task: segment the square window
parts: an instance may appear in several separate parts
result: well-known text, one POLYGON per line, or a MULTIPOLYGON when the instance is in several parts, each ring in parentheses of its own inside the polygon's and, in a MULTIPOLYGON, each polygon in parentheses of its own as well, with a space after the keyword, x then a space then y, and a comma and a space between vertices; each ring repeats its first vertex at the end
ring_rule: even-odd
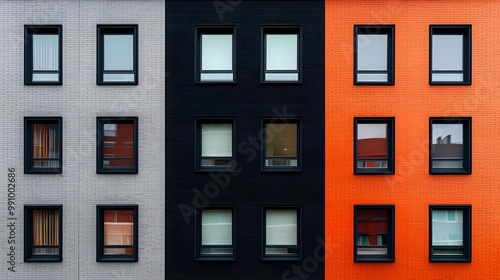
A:
POLYGON ((472 43, 471 36, 471 25, 430 25, 430 84, 446 84, 471 85, 471 47, 472 43))
POLYGON ((97 262, 114 261, 121 261, 138 262, 138 205, 97 205, 97 262))
POLYGON ((263 122, 264 129, 263 166, 263 170, 287 171, 288 170, 296 171, 301 169, 300 160, 300 120, 294 119, 285 120, 265 119, 263 122))
POLYGON ((301 260, 301 221, 300 208, 296 207, 263 207, 263 260, 301 260))
POLYGON ((97 28, 97 84, 102 85, 138 85, 138 25, 98 25, 97 28))
POLYGON ((25 227, 24 232, 24 262, 62 262, 62 205, 24 205, 24 212, 25 227))
POLYGON ((62 85, 62 25, 27 25, 24 27, 25 33, 25 77, 24 81, 25 85, 62 85))
POLYGON ((262 28, 263 34, 263 56, 262 60, 263 70, 263 74, 262 81, 278 83, 301 82, 301 37, 300 39, 301 28, 296 26, 284 26, 282 27, 276 26, 262 28))
POLYGON ((430 122, 430 174, 471 174, 471 117, 451 117, 443 118, 431 117, 430 122))
POLYGON ((395 119, 391 117, 392 118, 354 118, 355 125, 354 132, 354 137, 355 141, 354 146, 354 166, 355 174, 394 174, 394 151, 395 147, 394 142, 394 135, 395 119))
POLYGON ((235 260, 235 225, 234 221, 235 217, 233 208, 207 208, 205 209, 199 210, 199 215, 197 215, 197 243, 197 257, 198 260, 235 260))
POLYGON ((431 262, 471 262, 471 205, 430 205, 429 215, 430 213, 430 241, 429 254, 431 262))
POLYGON ((234 119, 198 119, 196 122, 197 145, 196 170, 201 171, 211 171, 216 170, 229 171, 234 170, 235 163, 234 153, 234 119))
POLYGON ((235 44, 235 27, 198 27, 196 30, 197 57, 196 62, 196 82, 209 83, 230 83, 235 82, 235 59, 236 55, 235 44))
POLYGON ((394 85, 395 56, 394 58, 395 25, 354 25, 354 31, 355 35, 354 42, 355 53, 354 54, 354 84, 367 84, 374 85, 378 84, 385 85, 394 85))
POLYGON ((138 173, 138 117, 99 117, 97 120, 97 173, 129 173, 134 174, 138 173))
POLYGON ((354 253, 356 262, 392 262, 395 260, 394 251, 394 217, 395 209, 393 205, 354 205, 355 217, 355 230, 354 245, 355 251, 354 253))
POLYGON ((25 117, 24 120, 24 146, 24 172, 27 173, 39 174, 43 173, 56 174, 62 173, 62 117, 25 117))

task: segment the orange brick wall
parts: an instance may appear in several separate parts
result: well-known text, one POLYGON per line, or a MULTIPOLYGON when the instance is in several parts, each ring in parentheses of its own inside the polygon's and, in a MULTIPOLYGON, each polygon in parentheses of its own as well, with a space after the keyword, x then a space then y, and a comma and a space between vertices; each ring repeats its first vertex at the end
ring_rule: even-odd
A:
POLYGON ((500 279, 500 65, 500 1, 444 1, 340 1, 326 0, 326 213, 326 279, 500 279), (472 24, 472 86, 429 86, 429 24, 472 24), (395 86, 353 86, 353 24, 395 24, 395 86), (472 116, 472 175, 429 175, 429 116, 472 116), (472 263, 429 263, 429 204, 472 204, 472 263), (395 116, 395 175, 353 175, 353 120, 354 116, 365 117, 395 116), (395 263, 354 263, 353 204, 395 204, 395 263))

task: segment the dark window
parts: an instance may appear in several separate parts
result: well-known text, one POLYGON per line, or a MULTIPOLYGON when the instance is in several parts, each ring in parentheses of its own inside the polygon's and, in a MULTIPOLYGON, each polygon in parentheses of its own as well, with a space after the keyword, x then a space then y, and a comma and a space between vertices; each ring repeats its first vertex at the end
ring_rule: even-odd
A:
POLYGON ((471 262, 471 205, 430 205, 430 241, 430 253, 430 261, 436 262, 440 261, 445 262, 471 262))
POLYGON ((300 208, 294 207, 263 207, 263 259, 268 260, 273 260, 290 259, 297 260, 301 258, 301 221, 300 208))
POLYGON ((447 118, 430 118, 430 174, 471 174, 471 117, 449 117, 447 118))
POLYGON ((394 174, 394 136, 395 118, 355 118, 354 139, 355 139, 354 148, 354 166, 355 174, 394 174))
POLYGON ((138 85, 138 25, 99 25, 97 28, 97 41, 98 45, 97 54, 97 84, 102 85, 117 85, 121 84, 138 85))
POLYGON ((196 82, 210 83, 230 83, 235 81, 235 59, 236 55, 235 46, 235 31, 234 27, 198 27, 196 30, 197 34, 196 47, 197 51, 196 68, 196 82))
POLYGON ((24 80, 26 85, 62 85, 62 25, 25 25, 25 78, 24 80))
POLYGON ((24 235, 24 262, 62 262, 62 205, 24 205, 24 218, 25 222, 24 235))
POLYGON ((454 84, 471 85, 471 25, 430 25, 430 84, 454 84))
POLYGON ((233 208, 206 208, 199 211, 199 215, 197 215, 197 251, 197 260, 235 260, 235 217, 233 208))
POLYGON ((112 261, 123 261, 138 262, 138 205, 97 205, 97 262, 112 261))
POLYGON ((138 173, 138 117, 99 117, 97 121, 97 173, 138 173))
POLYGON ((395 62, 394 49, 395 25, 356 25, 354 28, 355 35, 354 42, 355 53, 354 51, 354 84, 377 84, 394 85, 394 76, 395 62))
POLYGON ((196 170, 234 170, 234 119, 199 119, 196 121, 197 147, 196 170))
POLYGON ((62 173, 62 117, 25 117, 24 120, 25 135, 24 164, 24 173, 48 173, 57 174, 62 173))
POLYGON ((394 227, 394 223, 395 209, 393 205, 354 205, 355 217, 355 244, 354 249, 355 261, 392 262, 395 260, 394 249, 395 240, 394 227))
POLYGON ((300 120, 295 119, 285 120, 265 119, 267 120, 263 120, 264 130, 264 145, 263 149, 264 157, 263 170, 277 170, 281 171, 292 170, 300 170, 300 144, 300 120))
POLYGON ((262 82, 301 82, 301 75, 300 71, 301 67, 301 48, 300 27, 292 26, 286 26, 282 27, 275 26, 271 27, 263 27, 263 73, 262 82))

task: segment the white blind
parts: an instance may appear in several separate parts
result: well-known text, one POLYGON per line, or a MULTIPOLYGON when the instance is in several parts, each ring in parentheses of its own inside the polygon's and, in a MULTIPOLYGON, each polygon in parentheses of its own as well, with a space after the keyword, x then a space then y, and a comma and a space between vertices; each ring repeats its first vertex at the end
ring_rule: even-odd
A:
POLYGON ((266 70, 298 70, 298 63, 297 59, 298 55, 298 34, 266 34, 266 70))
POLYGON ((104 70, 133 70, 133 35, 104 35, 104 70))
POLYGON ((232 157, 232 124, 202 124, 201 131, 202 142, 201 153, 202 157, 232 157))
POLYGON ((432 35, 432 70, 463 70, 463 35, 432 35))
POLYGON ((202 210, 202 232, 201 245, 232 245, 232 210, 202 210))
POLYGON ((463 246, 463 210, 432 210, 432 245, 451 246, 463 246))
POLYGON ((388 35, 383 34, 381 35, 358 35, 357 48, 357 53, 358 57, 357 64, 358 70, 374 70, 383 71, 387 70, 387 61, 388 35))
POLYGON ((266 245, 297 245, 297 210, 293 209, 267 209, 266 212, 266 245))
POLYGON ((58 35, 43 35, 33 34, 33 70, 52 71, 58 71, 59 48, 59 44, 58 35))
POLYGON ((201 55, 202 59, 201 63, 201 70, 232 70, 233 62, 232 64, 233 59, 232 48, 233 50, 232 34, 202 34, 201 37, 201 55))

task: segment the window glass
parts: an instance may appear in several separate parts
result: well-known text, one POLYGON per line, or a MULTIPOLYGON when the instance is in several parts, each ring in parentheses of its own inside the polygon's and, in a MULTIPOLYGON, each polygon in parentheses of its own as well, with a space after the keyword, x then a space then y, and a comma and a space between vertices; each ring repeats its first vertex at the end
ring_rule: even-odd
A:
POLYGON ((123 254, 134 254, 134 247, 121 247, 124 246, 133 246, 134 238, 134 215, 133 210, 104 210, 104 255, 123 254), (117 246, 119 248, 113 248, 113 246, 117 246))
POLYGON ((59 154, 60 148, 59 139, 59 128, 58 124, 50 123, 33 123, 31 127, 32 127, 32 167, 59 167, 59 154), (50 160, 52 159, 58 159, 56 160, 50 160))
POLYGON ((387 255, 388 251, 387 242, 389 215, 389 210, 385 209, 357 209, 357 255, 387 255))
POLYGON ((387 55, 388 41, 388 35, 383 34, 381 35, 372 35, 358 34, 358 47, 357 51, 358 57, 358 70, 387 70, 387 63, 388 59, 387 55))
POLYGON ((432 164, 432 168, 463 168, 464 151, 463 144, 463 124, 432 124, 432 148, 431 153, 433 161, 432 164))
POLYGON ((119 117, 115 118, 98 118, 98 173, 137 173, 138 167, 138 145, 137 141, 138 137, 137 122, 137 117, 119 117))
POLYGON ((104 70, 133 70, 133 35, 122 35, 115 34, 111 35, 104 35, 104 70))
POLYGON ((206 255, 219 254, 233 254, 232 241, 233 239, 232 210, 228 209, 226 210, 202 210, 201 233, 201 255, 208 254, 206 255))
POLYGON ((266 157, 265 166, 291 166, 298 167, 298 127, 297 123, 267 123, 265 127, 266 129, 266 140, 265 153, 266 157))
POLYGON ((267 53, 266 68, 268 70, 298 70, 298 34, 266 34, 266 55, 267 53))
POLYGON ((433 248, 433 255, 463 255, 463 210, 432 210, 432 246, 461 246, 461 248, 433 248))
POLYGON ((211 124, 213 123, 206 123, 201 125, 202 133, 202 157, 232 157, 232 153, 233 149, 232 144, 232 124, 228 123, 227 124, 221 123, 211 124))
POLYGON ((202 58, 202 70, 232 70, 233 62, 233 56, 232 52, 233 44, 233 34, 201 34, 202 58))
POLYGON ((35 73, 35 71, 58 71, 59 65, 59 36, 50 34, 44 35, 37 35, 33 34, 33 68, 34 72, 32 78, 32 82, 47 81, 52 81, 57 82, 59 79, 59 73, 35 73))
POLYGON ((388 144, 387 131, 388 125, 385 123, 357 123, 357 168, 376 168, 387 167, 388 159, 388 144))
POLYGON ((32 209, 32 255, 55 255, 59 254, 59 245, 60 239, 59 234, 60 230, 59 226, 59 211, 56 209, 32 209))
POLYGON ((265 253, 266 255, 279 254, 298 254, 297 244, 298 245, 298 227, 297 209, 266 209, 266 244, 265 253))

